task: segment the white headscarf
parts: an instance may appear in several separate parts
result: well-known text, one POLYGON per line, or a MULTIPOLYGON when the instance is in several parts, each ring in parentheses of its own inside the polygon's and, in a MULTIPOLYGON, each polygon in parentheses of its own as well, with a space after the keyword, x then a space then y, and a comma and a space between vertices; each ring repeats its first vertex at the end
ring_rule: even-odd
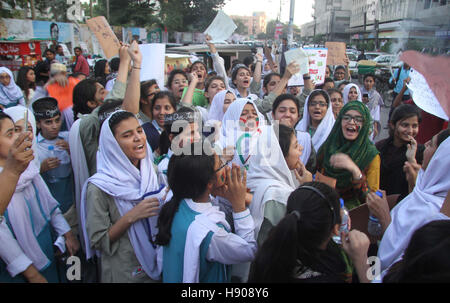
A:
POLYGON ((306 165, 311 154, 312 146, 310 133, 300 131, 296 131, 296 135, 298 143, 303 147, 303 151, 301 156, 300 157, 301 160, 304 165, 306 165))
MULTIPOLYGON (((312 142, 315 150, 318 151, 320 147, 325 141, 330 133, 334 125, 335 121, 334 115, 332 111, 332 106, 328 95, 325 91, 325 93, 328 97, 328 108, 326 114, 318 126, 314 135, 312 138, 312 142)), ((297 125, 295 129, 298 131, 307 132, 311 122, 311 120, 308 108, 309 100, 312 93, 318 90, 314 90, 308 97, 305 102, 304 108, 303 117, 297 125)))
POLYGON ((23 105, 25 105, 24 96, 23 98, 23 93, 20 87, 15 83, 13 74, 12 73, 8 68, 4 67, 0 67, 0 74, 5 73, 7 73, 10 77, 10 82, 8 86, 4 86, 4 85, 0 83, 0 104, 6 106, 11 103, 17 103, 17 102, 23 105))
POLYGON ((235 94, 231 91, 227 90, 222 90, 215 95, 211 103, 211 104, 208 115, 208 121, 210 120, 214 120, 219 121, 221 122, 225 114, 223 110, 224 102, 227 93, 235 94))
POLYGON ((381 269, 384 270, 388 268, 402 257, 404 251, 408 245, 412 234, 419 228, 432 221, 435 215, 439 213, 446 196, 450 188, 450 175, 448 171, 450 167, 450 159, 449 155, 450 145, 450 138, 447 138, 438 148, 429 163, 425 171, 422 168, 419 172, 414 190, 397 205, 393 209, 391 212, 392 221, 386 230, 381 241, 378 252, 378 256, 381 260, 381 269))
POLYGON ((264 206, 267 201, 274 200, 287 206, 287 200, 290 194, 295 188, 295 184, 280 147, 279 143, 272 126, 266 126, 262 134, 258 139, 257 148, 257 154, 251 157, 247 179, 247 186, 254 194, 252 201, 249 207, 250 211, 255 222, 255 237, 257 237, 264 218, 264 206))
MULTIPOLYGON (((102 126, 99 141, 99 149, 97 152, 97 173, 87 180, 84 186, 82 194, 81 211, 81 216, 82 226, 86 248, 86 255, 88 259, 93 255, 93 251, 90 247, 90 243, 86 231, 86 191, 88 182, 94 184, 107 194, 113 197, 121 216, 128 212, 143 200, 144 194, 155 193, 145 197, 146 198, 159 194, 166 193, 159 187, 156 174, 153 168, 151 157, 151 149, 146 141, 147 154, 145 158, 140 161, 140 169, 136 168, 121 149, 110 128, 109 123, 110 118, 116 113, 121 111, 116 111, 105 120, 102 126)), ((146 273, 153 279, 158 279, 160 274, 156 262, 156 252, 149 239, 153 239, 153 235, 156 235, 156 224, 157 216, 152 218, 140 220, 133 224, 128 230, 128 235, 137 258, 146 273), (149 229, 149 225, 151 229, 151 235, 149 229)))
POLYGON ((242 167, 248 164, 249 155, 250 156, 254 154, 253 150, 257 142, 257 138, 261 132, 262 127, 265 123, 264 116, 259 111, 256 105, 252 100, 244 98, 238 98, 228 108, 224 115, 222 121, 220 142, 220 146, 223 148, 230 146, 236 147, 234 158, 232 162, 242 167), (253 105, 257 113, 259 121, 259 125, 258 128, 251 132, 244 132, 239 126, 240 116, 247 102, 253 105))
MULTIPOLYGON (((51 262, 41 249, 37 238, 44 228, 50 223, 52 215, 59 205, 57 201, 53 198, 39 173, 39 168, 33 160, 28 166, 26 170, 21 174, 14 193, 7 208, 8 216, 17 241, 25 254, 33 263, 38 270, 44 269, 51 262)), ((0 167, 1 172, 4 167, 0 167)))
POLYGON ((38 158, 37 139, 37 130, 35 117, 32 110, 25 107, 21 105, 18 105, 5 109, 4 112, 11 117, 14 123, 18 123, 16 122, 24 119, 25 112, 28 110, 27 117, 29 123, 31 123, 33 136, 32 147, 34 154, 35 158, 31 161, 34 162, 39 167, 40 167, 40 163, 38 158))
POLYGON ((348 95, 350 91, 350 90, 353 86, 356 90, 358 94, 357 102, 358 101, 362 102, 362 96, 361 92, 359 88, 356 84, 352 83, 350 83, 345 86, 342 93, 343 93, 343 100, 344 106, 347 102, 348 104, 348 95))

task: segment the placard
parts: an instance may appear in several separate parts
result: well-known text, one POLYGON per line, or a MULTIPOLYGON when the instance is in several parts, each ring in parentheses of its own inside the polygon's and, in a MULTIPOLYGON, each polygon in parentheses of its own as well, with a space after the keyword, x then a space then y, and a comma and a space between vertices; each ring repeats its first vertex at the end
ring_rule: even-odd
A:
POLYGON ((309 73, 314 84, 317 85, 323 84, 325 80, 326 67, 327 57, 327 48, 305 48, 306 53, 308 54, 309 64, 309 73))
POLYGON ((142 61, 140 75, 140 81, 145 81, 153 79, 156 79, 159 87, 162 88, 164 87, 164 76, 165 67, 164 69, 165 61, 165 44, 155 43, 149 44, 138 44, 139 48, 142 54, 142 61))
POLYGON ((86 23, 91 31, 92 31, 97 38, 104 52, 106 57, 108 60, 117 55, 118 55, 120 47, 120 42, 117 38, 104 16, 99 16, 88 20, 87 19, 86 23))
POLYGON ((344 42, 326 42, 324 47, 328 49, 327 56, 327 60, 326 64, 329 65, 345 65, 346 51, 346 43, 344 42))
POLYGON ((204 34, 208 34, 212 38, 211 43, 218 42, 223 42, 229 38, 233 33, 237 27, 233 20, 221 10, 220 10, 213 21, 205 31, 204 34))

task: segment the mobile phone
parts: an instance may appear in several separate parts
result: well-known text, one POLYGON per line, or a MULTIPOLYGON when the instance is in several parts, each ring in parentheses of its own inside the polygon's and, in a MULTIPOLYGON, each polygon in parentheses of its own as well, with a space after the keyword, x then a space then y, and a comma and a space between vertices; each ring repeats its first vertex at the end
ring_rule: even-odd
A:
POLYGON ((263 48, 262 47, 258 47, 257 49, 257 53, 263 55, 263 48))
POLYGON ((24 114, 24 125, 23 132, 27 132, 28 130, 28 110, 27 108, 24 114))

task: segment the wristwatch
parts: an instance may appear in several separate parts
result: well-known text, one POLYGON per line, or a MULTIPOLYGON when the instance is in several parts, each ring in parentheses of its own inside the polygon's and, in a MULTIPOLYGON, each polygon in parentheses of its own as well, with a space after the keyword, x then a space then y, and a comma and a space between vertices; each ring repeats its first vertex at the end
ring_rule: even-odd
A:
POLYGON ((305 80, 308 80, 312 78, 309 76, 303 76, 304 81, 305 80))

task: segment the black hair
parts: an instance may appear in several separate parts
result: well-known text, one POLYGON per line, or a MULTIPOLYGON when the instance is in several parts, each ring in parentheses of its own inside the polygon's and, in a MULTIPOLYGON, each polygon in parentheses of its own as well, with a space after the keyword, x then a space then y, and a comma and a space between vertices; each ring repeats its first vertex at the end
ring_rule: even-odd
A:
POLYGON ((52 49, 51 48, 47 48, 44 53, 46 55, 47 52, 51 52, 52 54, 56 55, 56 52, 52 49))
POLYGON ((70 73, 69 77, 73 77, 76 78, 81 75, 85 76, 85 77, 87 76, 83 73, 79 72, 76 72, 71 74, 70 73))
POLYGON ((281 80, 282 76, 278 73, 276 72, 272 72, 270 73, 265 75, 263 81, 263 87, 267 89, 267 86, 271 80, 273 76, 278 76, 281 80))
POLYGON ((163 206, 158 218, 158 232, 155 243, 164 246, 169 244, 171 237, 171 228, 174 217, 178 209, 182 199, 189 198, 195 200, 205 193, 208 184, 215 177, 215 157, 211 150, 204 149, 207 145, 201 141, 190 145, 190 154, 173 155, 169 161, 167 173, 169 186, 173 193, 173 198, 163 206), (198 144, 202 144, 200 153, 198 144))
MULTIPOLYGON (((42 113, 47 111, 48 110, 53 110, 58 107, 58 103, 56 99, 52 97, 44 97, 37 100, 32 104, 32 108, 35 118, 37 122, 41 121, 42 119, 40 115, 35 113, 42 113)), ((49 118, 45 118, 43 119, 47 119, 49 118)))
POLYGON ((288 156, 291 143, 291 139, 293 134, 295 137, 295 130, 292 128, 282 124, 276 123, 274 126, 275 132, 277 135, 278 140, 284 157, 286 158, 288 156))
POLYGON ((437 136, 437 147, 439 147, 441 143, 447 139, 450 135, 450 130, 448 127, 447 129, 440 131, 437 136))
POLYGON ((344 81, 342 82, 337 86, 340 87, 341 85, 345 85, 344 86, 349 84, 352 83, 348 81, 344 81))
POLYGON ((327 108, 330 104, 330 98, 326 91, 321 89, 316 89, 318 90, 314 90, 309 96, 308 100, 308 105, 309 107, 310 101, 312 101, 316 96, 321 95, 325 98, 325 99, 327 103, 327 108))
MULTIPOLYGON (((207 92, 209 88, 213 81, 218 80, 222 81, 225 85, 226 88, 226 84, 224 79, 222 78, 224 77, 218 76, 210 76, 207 80, 205 84, 205 92, 207 92)), ((210 102, 212 101, 211 99, 210 102)))
POLYGON ((372 77, 372 78, 375 83, 376 79, 376 76, 372 73, 368 73, 364 75, 363 80, 364 81, 367 79, 365 78, 371 77, 372 77))
POLYGON ((248 71, 250 73, 251 73, 250 69, 244 65, 237 65, 233 68, 232 77, 232 83, 235 80, 240 69, 244 69, 248 71))
MULTIPOLYGON (((94 68, 94 77, 97 78, 105 78, 106 76, 105 72, 105 68, 108 63, 109 62, 105 59, 103 59, 96 62, 94 68)), ((105 85, 106 84, 100 83, 103 85, 105 85)))
POLYGON ((123 121, 131 118, 135 118, 136 120, 136 116, 132 113, 127 111, 120 111, 111 115, 110 119, 108 120, 109 126, 114 136, 115 136, 115 132, 119 124, 123 121))
MULTIPOLYGON (((164 129, 159 138, 159 146, 160 154, 162 155, 167 154, 171 146, 171 141, 169 137, 170 134, 174 135, 178 135, 185 129, 182 129, 172 128, 172 124, 173 122, 169 123, 165 123, 164 125, 164 129)), ((184 113, 195 113, 195 112, 192 108, 186 107, 181 107, 180 109, 175 112, 179 114, 184 113)), ((155 98, 158 96, 155 96, 153 100, 156 100, 160 98, 155 98)), ((163 96, 161 97, 167 96, 166 94, 160 96, 163 96)), ((154 104, 154 102, 151 103, 154 104)))
POLYGON ((114 112, 121 109, 122 107, 123 100, 119 99, 115 99, 111 100, 111 99, 101 105, 98 112, 98 116, 100 124, 101 126, 105 120, 114 112))
POLYGON ((383 283, 448 283, 450 280, 450 261, 447 254, 450 250, 450 220, 436 220, 429 223, 416 230, 412 236, 403 256, 401 260, 391 266, 388 272, 383 279, 383 283))
POLYGON ((277 108, 278 108, 281 103, 286 100, 292 100, 296 106, 297 108, 297 112, 299 113, 300 106, 299 101, 294 95, 290 94, 280 94, 274 101, 272 107, 272 113, 275 113, 277 108))
POLYGON ((160 99, 167 97, 168 98, 171 105, 174 109, 175 111, 177 108, 177 103, 174 94, 170 91, 158 91, 154 96, 151 101, 151 110, 153 114, 153 112, 154 106, 157 100, 160 99))
POLYGON ((116 57, 115 57, 111 59, 109 63, 110 64, 110 68, 112 72, 117 72, 119 69, 120 62, 120 58, 116 57))
POLYGON ((331 100, 331 94, 336 93, 340 94, 341 96, 341 98, 343 98, 343 94, 339 89, 335 88, 331 88, 327 90, 327 92, 330 97, 331 100))
POLYGON ((248 67, 250 67, 250 65, 254 63, 254 57, 252 56, 248 56, 244 58, 243 63, 245 65, 248 67))
POLYGON ((189 67, 189 71, 192 72, 192 67, 197 64, 199 64, 203 65, 206 71, 207 71, 207 67, 205 63, 202 61, 198 60, 198 61, 193 62, 191 66, 189 67))
POLYGON ((5 119, 10 119, 13 123, 14 125, 14 122, 12 118, 4 112, 1 109, 0 111, 0 131, 1 129, 1 121, 5 119))
POLYGON ((328 77, 326 77, 323 84, 317 85, 316 84, 315 89, 323 89, 325 86, 325 84, 330 82, 334 84, 334 80, 332 78, 328 77))
POLYGON ((177 74, 181 74, 182 75, 188 80, 188 76, 187 75, 183 70, 175 69, 171 71, 169 75, 166 87, 169 89, 171 89, 172 83, 174 79, 174 78, 177 74))
POLYGON ((78 46, 73 49, 76 50, 82 51, 82 48, 78 46))
POLYGON ((140 85, 140 99, 144 99, 147 98, 147 93, 148 89, 154 85, 156 85, 158 84, 156 80, 155 79, 151 79, 151 80, 141 82, 140 85))
POLYGON ((394 136, 394 132, 397 122, 416 116, 417 116, 419 124, 421 121, 421 116, 419 108, 413 105, 407 104, 402 104, 394 109, 389 120, 393 127, 389 126, 389 135, 392 139, 394 136))
POLYGON ((336 191, 324 183, 316 182, 308 182, 293 191, 288 198, 285 217, 273 228, 257 253, 254 262, 248 281, 253 283, 270 282, 291 282, 298 259, 302 265, 325 274, 337 274, 325 265, 319 256, 320 247, 330 236, 335 225, 341 223, 339 197, 336 191))
POLYGON ((87 104, 88 101, 95 101, 95 96, 97 88, 96 85, 97 81, 90 79, 84 79, 77 84, 74 88, 73 93, 73 107, 74 119, 76 120, 79 113, 84 114, 88 114, 92 112, 92 110, 87 104))
POLYGON ((334 84, 334 80, 332 78, 328 77, 326 77, 324 81, 324 83, 333 82, 334 84))
POLYGON ((24 91, 27 98, 28 98, 29 93, 29 89, 36 89, 36 83, 34 82, 32 83, 27 80, 27 73, 31 70, 35 71, 32 68, 28 66, 23 66, 19 69, 18 74, 16 84, 24 91))
POLYGON ((330 77, 334 76, 333 75, 333 70, 331 66, 329 65, 327 65, 326 68, 328 68, 330 71, 330 77))

